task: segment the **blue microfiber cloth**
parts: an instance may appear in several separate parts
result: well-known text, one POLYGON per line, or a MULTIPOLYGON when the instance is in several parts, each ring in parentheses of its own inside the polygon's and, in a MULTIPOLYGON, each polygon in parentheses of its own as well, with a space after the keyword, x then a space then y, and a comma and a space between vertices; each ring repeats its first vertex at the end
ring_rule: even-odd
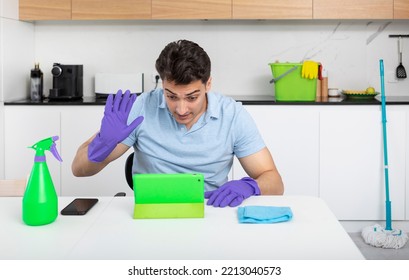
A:
POLYGON ((238 213, 239 223, 258 223, 262 224, 271 223, 277 223, 284 222, 288 221, 292 219, 293 214, 290 207, 285 207, 263 206, 246 206, 244 207, 238 207, 238 213))

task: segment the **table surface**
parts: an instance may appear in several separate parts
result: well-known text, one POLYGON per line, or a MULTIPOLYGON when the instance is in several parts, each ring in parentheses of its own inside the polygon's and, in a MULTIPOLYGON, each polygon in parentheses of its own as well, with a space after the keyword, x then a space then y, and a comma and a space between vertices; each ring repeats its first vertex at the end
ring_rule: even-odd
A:
MULTIPOLYGON (((132 218, 134 202, 133 197, 100 197, 98 203, 84 216, 59 216, 54 223, 42 226, 28 226, 23 223, 21 217, 22 197, 0 197, 0 222, 2 226, 0 233, 0 259, 124 259, 198 260, 202 259, 217 260, 260 260, 264 259, 297 260, 311 259, 316 260, 339 259, 364 259, 362 254, 321 198, 303 196, 259 196, 246 199, 242 205, 290 206, 293 212, 293 219, 288 222, 273 224, 239 224, 237 216, 237 208, 223 208, 205 207, 205 218, 187 219, 153 219, 137 220, 132 218)), ((74 197, 59 197, 59 210, 62 210, 74 197)))

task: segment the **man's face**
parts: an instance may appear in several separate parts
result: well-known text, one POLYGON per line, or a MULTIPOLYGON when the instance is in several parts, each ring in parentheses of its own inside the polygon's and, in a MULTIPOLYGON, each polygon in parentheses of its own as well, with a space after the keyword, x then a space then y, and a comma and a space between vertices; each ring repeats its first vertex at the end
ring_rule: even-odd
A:
POLYGON ((207 106, 207 93, 210 89, 211 85, 211 77, 205 85, 199 80, 186 85, 177 85, 171 81, 163 81, 164 96, 169 109, 176 121, 180 124, 184 124, 188 130, 192 127, 206 110, 207 106))

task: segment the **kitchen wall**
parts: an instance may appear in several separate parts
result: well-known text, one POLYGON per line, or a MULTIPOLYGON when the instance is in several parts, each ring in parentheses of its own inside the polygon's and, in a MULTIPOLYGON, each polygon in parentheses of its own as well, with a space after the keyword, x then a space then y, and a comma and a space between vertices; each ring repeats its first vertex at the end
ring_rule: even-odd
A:
POLYGON ((4 177, 5 170, 4 165, 4 156, 5 152, 4 141, 4 113, 3 92, 3 74, 2 66, 3 56, 3 17, 3 13, 2 2, 0 2, 0 179, 3 179, 4 177))
MULTIPOLYGON (((150 76, 154 71, 154 63, 161 50, 168 42, 183 38, 195 41, 204 47, 212 59, 213 90, 230 95, 260 94, 265 95, 273 94, 273 88, 269 83, 271 72, 268 63, 278 60, 282 62, 297 62, 308 59, 322 62, 329 74, 329 86, 347 89, 364 89, 370 85, 380 89, 379 72, 379 59, 383 58, 385 63, 387 95, 409 95, 409 79, 398 82, 395 78, 395 70, 398 64, 398 50, 397 39, 388 38, 388 34, 409 34, 409 21, 403 21, 216 21, 99 21, 87 22, 83 21, 53 22, 34 22, 34 39, 35 61, 38 61, 45 75, 45 88, 47 93, 52 84, 50 72, 53 61, 68 64, 84 64, 84 95, 88 96, 93 95, 94 89, 93 76, 98 72, 112 72, 116 73, 139 72, 145 73, 145 91, 154 87, 150 76)), ((409 38, 404 39, 407 48, 403 55, 403 64, 409 71, 409 38)))
POLYGON ((28 92, 28 82, 27 69, 32 63, 34 56, 34 26, 32 23, 20 22, 18 19, 18 0, 0 0, 0 178, 4 178, 4 148, 4 100, 8 100, 19 99, 26 96, 28 92))
POLYGON ((32 66, 34 57, 34 23, 23 22, 18 20, 18 1, 14 0, 0 0, 0 87, 0 102, 17 99, 21 98, 23 92, 24 96, 28 94, 28 90, 30 70, 32 66))
MULTIPOLYGON (((297 62, 308 59, 322 62, 329 74, 329 86, 347 89, 363 89, 370 85, 379 90, 379 59, 383 58, 385 63, 387 95, 409 95, 409 79, 397 81, 395 77, 395 70, 398 64, 398 50, 397 39, 388 38, 388 34, 409 34, 409 21, 337 21, 257 20, 237 21, 57 21, 24 22, 18 20, 18 0, 0 0, 0 178, 4 178, 4 123, 4 102, 28 98, 30 70, 37 61, 44 73, 45 91, 46 96, 52 86, 50 70, 54 62, 84 65, 84 96, 94 96, 94 73, 103 72, 121 73, 140 72, 145 73, 145 91, 155 87, 150 76, 155 72, 154 63, 160 52, 167 43, 174 40, 185 39, 196 41, 205 48, 212 60, 213 90, 229 95, 272 95, 274 91, 269 82, 272 76, 268 63, 277 61, 284 62, 297 62)), ((405 38, 404 44, 403 64, 409 72, 409 38, 405 38)))

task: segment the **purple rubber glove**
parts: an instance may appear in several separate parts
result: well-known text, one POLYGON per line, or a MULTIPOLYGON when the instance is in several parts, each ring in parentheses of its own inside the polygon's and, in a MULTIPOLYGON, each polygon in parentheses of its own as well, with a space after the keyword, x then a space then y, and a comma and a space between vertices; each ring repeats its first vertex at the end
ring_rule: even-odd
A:
POLYGON ((212 205, 216 207, 224 207, 228 205, 231 207, 239 206, 243 201, 245 199, 253 195, 260 195, 260 190, 256 181, 249 177, 245 177, 241 179, 229 181, 222 185, 217 190, 205 192, 205 198, 208 199, 207 205, 212 205))
POLYGON ((142 122, 144 118, 140 116, 133 121, 128 127, 127 123, 128 117, 133 104, 136 99, 136 94, 131 95, 128 89, 123 95, 120 89, 115 96, 112 94, 108 96, 102 121, 100 131, 88 146, 88 157, 91 162, 101 162, 106 159, 111 152, 115 149, 116 145, 122 141, 142 122))

